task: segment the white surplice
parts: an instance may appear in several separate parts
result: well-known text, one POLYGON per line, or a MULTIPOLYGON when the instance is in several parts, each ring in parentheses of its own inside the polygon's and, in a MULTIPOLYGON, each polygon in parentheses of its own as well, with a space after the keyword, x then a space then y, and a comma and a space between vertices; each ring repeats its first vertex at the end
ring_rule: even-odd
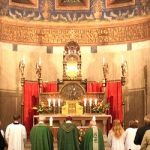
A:
POLYGON ((128 149, 135 150, 140 150, 140 145, 135 145, 134 142, 135 137, 137 129, 138 128, 127 128, 125 132, 126 134, 125 146, 125 150, 130 150, 128 149))
POLYGON ((21 124, 17 124, 11 123, 13 124, 8 125, 6 129, 5 136, 6 139, 8 143, 8 150, 24 150, 24 143, 27 137, 26 131, 25 127, 21 124))
POLYGON ((115 137, 114 132, 111 130, 110 129, 108 136, 108 143, 110 144, 111 150, 125 150, 125 144, 124 146, 125 138, 125 131, 119 138, 115 137))

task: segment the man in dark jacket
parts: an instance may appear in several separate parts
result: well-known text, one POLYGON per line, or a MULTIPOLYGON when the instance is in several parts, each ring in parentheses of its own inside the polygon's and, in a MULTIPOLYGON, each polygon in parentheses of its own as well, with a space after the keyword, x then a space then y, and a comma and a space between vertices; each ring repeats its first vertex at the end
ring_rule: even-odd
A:
POLYGON ((141 145, 142 140, 144 135, 146 131, 146 130, 150 130, 150 114, 149 114, 145 116, 144 119, 145 125, 139 128, 138 129, 136 133, 135 140, 134 138, 134 143, 137 145, 141 145))

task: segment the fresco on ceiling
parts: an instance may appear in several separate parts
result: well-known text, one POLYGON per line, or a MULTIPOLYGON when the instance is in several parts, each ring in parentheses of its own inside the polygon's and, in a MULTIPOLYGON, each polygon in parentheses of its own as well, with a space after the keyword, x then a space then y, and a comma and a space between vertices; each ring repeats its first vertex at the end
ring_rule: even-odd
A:
POLYGON ((102 21, 123 20, 133 18, 133 17, 144 16, 150 15, 150 0, 49 0, 51 1, 45 0, 29 0, 29 1, 28 5, 24 0, 24 2, 20 0, 1 0, 0 7, 0 16, 4 15, 14 19, 28 20, 39 21, 44 21, 46 20, 53 23, 54 22, 67 22, 78 23, 84 21, 84 23, 88 23, 93 22, 97 20, 102 21), (16 6, 13 4, 17 4, 17 7, 13 7, 16 6), (34 6, 34 8, 32 7, 30 6, 34 6), (22 7, 25 6, 27 7, 22 7))
POLYGON ((106 3, 106 7, 109 8, 114 8, 128 6, 135 5, 135 0, 107 0, 106 3))
POLYGON ((9 0, 9 5, 16 7, 15 6, 21 7, 34 8, 38 7, 38 0, 9 0))

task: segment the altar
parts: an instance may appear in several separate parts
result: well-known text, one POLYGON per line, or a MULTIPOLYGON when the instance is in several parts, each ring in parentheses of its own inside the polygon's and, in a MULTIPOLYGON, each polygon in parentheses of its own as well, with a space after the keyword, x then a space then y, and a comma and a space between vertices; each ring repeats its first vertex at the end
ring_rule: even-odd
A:
POLYGON ((42 92, 41 90, 39 97, 39 106, 37 107, 37 111, 40 115, 34 115, 33 118, 33 125, 35 125, 38 121, 39 116, 45 117, 47 125, 49 125, 53 132, 54 137, 57 141, 57 132, 60 125, 64 122, 65 122, 67 116, 71 116, 72 118, 72 122, 80 129, 85 129, 89 128, 89 124, 93 117, 94 116, 95 116, 97 125, 102 131, 104 136, 106 136, 108 131, 107 130, 107 124, 113 123, 112 122, 112 117, 109 113, 108 115, 109 105, 105 98, 105 90, 104 90, 106 85, 104 81, 103 83, 97 82, 93 88, 95 89, 94 92, 90 92, 87 88, 87 81, 86 79, 82 80, 81 69, 81 55, 80 48, 77 42, 71 41, 65 45, 65 49, 63 57, 63 80, 61 80, 57 79, 57 85, 58 87, 57 92, 42 92))
MULTIPOLYGON (((72 118, 72 122, 78 127, 87 128, 89 124, 89 123, 93 116, 97 117, 96 118, 97 126, 101 128, 104 135, 108 134, 107 133, 107 127, 106 129, 107 123, 112 123, 112 117, 111 115, 101 114, 85 114, 83 115, 70 115, 72 118)), ((40 116, 42 116, 46 118, 46 123, 49 124, 49 120, 51 116, 53 119, 53 124, 52 128, 58 128, 65 120, 67 116, 66 115, 58 114, 42 114, 40 115, 34 115, 33 120, 33 125, 35 125, 36 124, 39 117, 40 116)))

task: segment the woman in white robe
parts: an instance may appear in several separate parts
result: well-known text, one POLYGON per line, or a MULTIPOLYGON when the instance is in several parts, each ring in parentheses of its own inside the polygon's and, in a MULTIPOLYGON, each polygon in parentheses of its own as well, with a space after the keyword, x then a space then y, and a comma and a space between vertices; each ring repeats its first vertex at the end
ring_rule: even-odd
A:
POLYGON ((121 120, 114 120, 113 122, 113 126, 111 130, 109 131, 108 136, 108 143, 110 144, 111 150, 125 150, 124 141, 125 143, 125 133, 120 121, 121 120))

